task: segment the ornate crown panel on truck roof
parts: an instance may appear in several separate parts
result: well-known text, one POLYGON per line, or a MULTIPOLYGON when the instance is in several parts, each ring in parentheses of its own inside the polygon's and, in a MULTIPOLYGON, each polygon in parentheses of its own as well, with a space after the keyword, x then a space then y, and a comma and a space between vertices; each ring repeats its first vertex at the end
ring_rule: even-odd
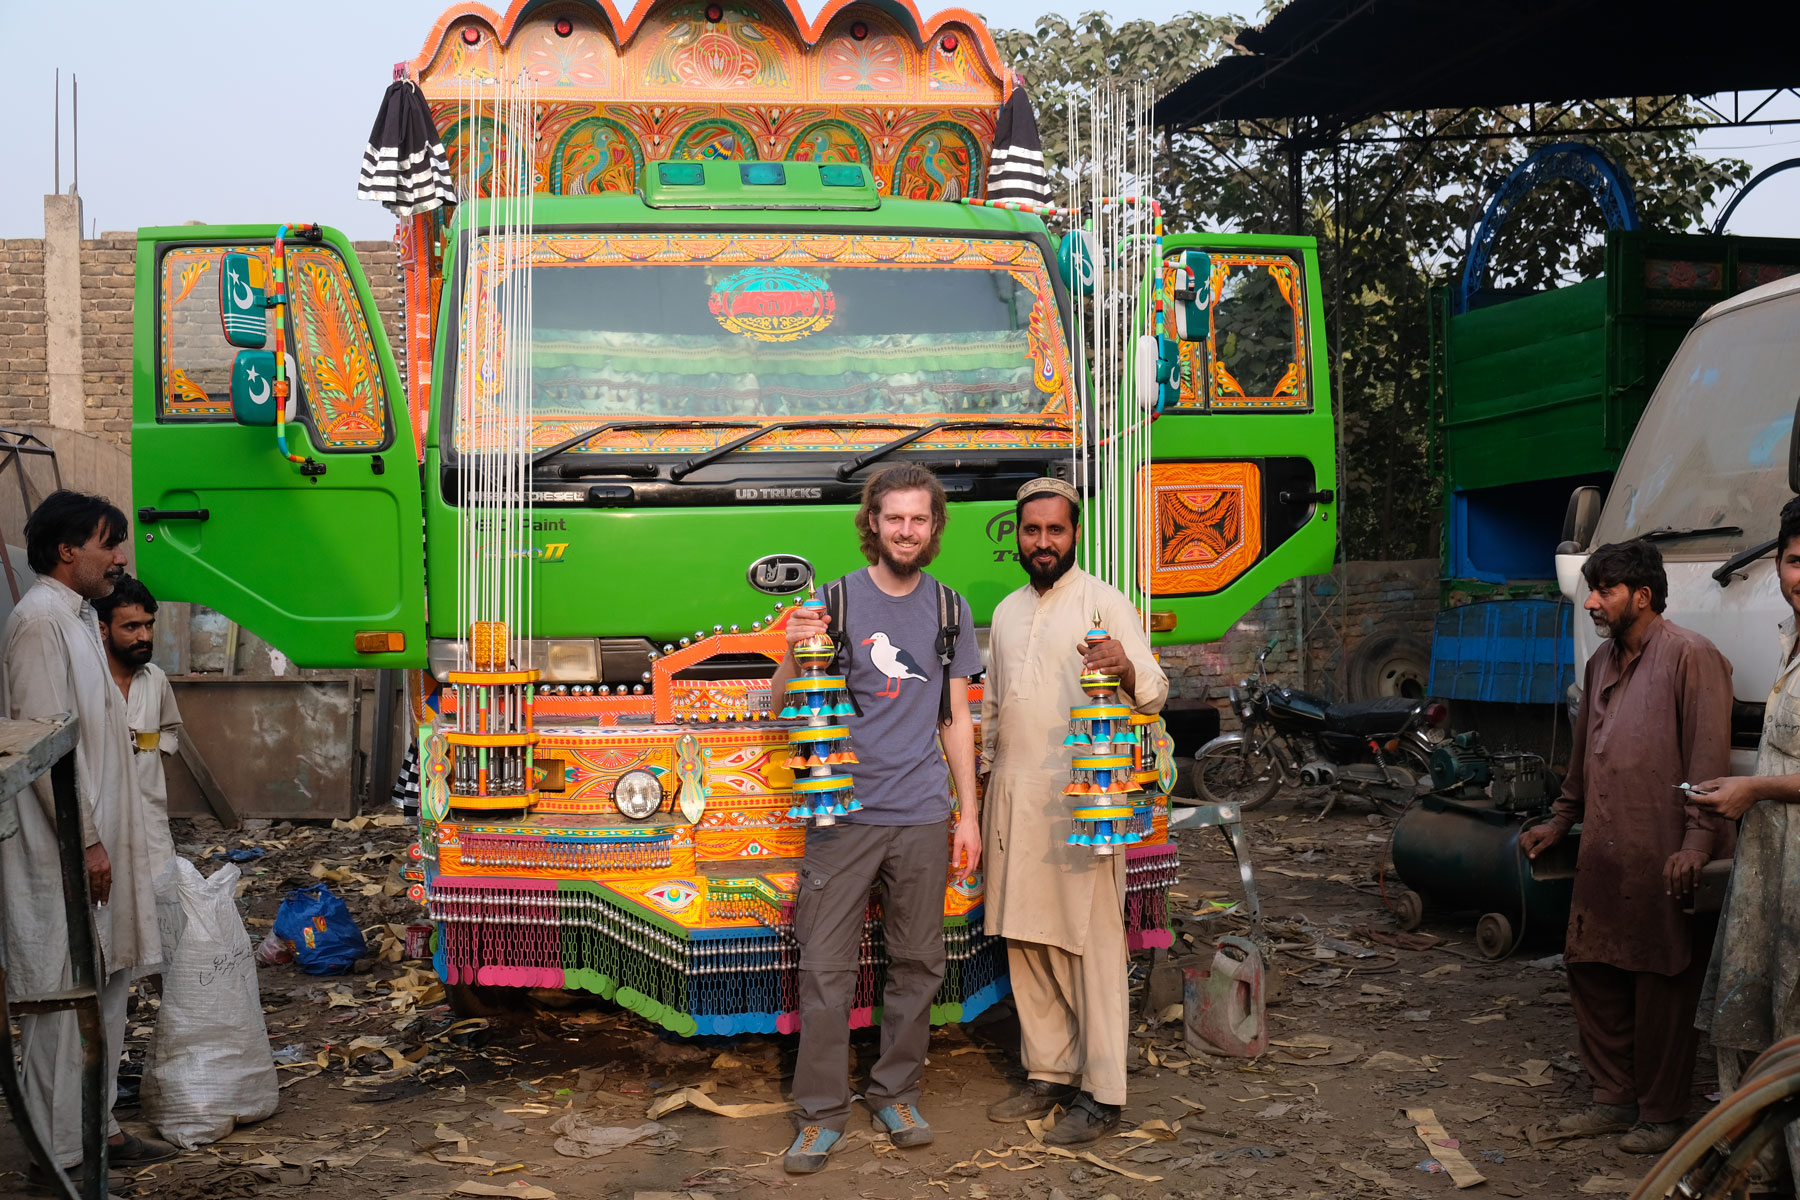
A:
POLYGON ((647 162, 694 158, 859 162, 871 167, 883 192, 908 198, 953 200, 981 194, 997 116, 1013 82, 984 24, 972 13, 953 8, 925 20, 910 3, 830 3, 809 23, 793 0, 652 0, 624 15, 599 0, 515 4, 503 17, 478 3, 457 5, 441 16, 409 70, 430 102, 454 169, 469 152, 485 155, 521 142, 519 132, 499 130, 480 95, 484 85, 521 73, 538 89, 537 127, 531 139, 536 191, 566 196, 635 189, 647 162))

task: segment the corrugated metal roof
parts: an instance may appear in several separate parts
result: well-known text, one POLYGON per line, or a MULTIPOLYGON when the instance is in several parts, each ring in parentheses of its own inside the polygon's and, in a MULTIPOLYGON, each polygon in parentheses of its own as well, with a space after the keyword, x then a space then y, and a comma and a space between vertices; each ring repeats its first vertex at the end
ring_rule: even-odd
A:
POLYGON ((1236 40, 1243 50, 1188 78, 1157 103, 1157 124, 1181 127, 1221 120, 1311 118, 1336 128, 1382 113, 1633 97, 1712 94, 1800 85, 1800 5, 1791 0, 1748 0, 1719 9, 1668 0, 1295 0, 1262 26, 1244 30, 1236 40))

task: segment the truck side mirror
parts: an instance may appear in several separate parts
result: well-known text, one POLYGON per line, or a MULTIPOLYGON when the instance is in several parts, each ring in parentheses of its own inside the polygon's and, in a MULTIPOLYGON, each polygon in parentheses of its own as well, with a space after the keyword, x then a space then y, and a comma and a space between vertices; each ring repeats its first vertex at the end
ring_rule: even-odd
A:
POLYGON ((239 425, 274 426, 277 418, 277 406, 274 399, 275 357, 271 350, 247 349, 238 351, 234 359, 230 387, 233 418, 239 425))
POLYGON ((267 335, 267 305, 265 301, 265 269, 261 257, 241 252, 231 252, 223 256, 219 279, 219 306, 225 339, 231 346, 259 350, 265 346, 267 335))
POLYGON ((1210 306, 1212 297, 1210 256, 1201 251, 1189 250, 1175 256, 1170 299, 1173 318, 1173 332, 1179 341, 1204 342, 1210 334, 1210 306))
POLYGON ((1789 485, 1791 491, 1800 494, 1800 403, 1797 403, 1794 428, 1790 430, 1789 485))
POLYGON ((1603 496, 1601 490, 1593 485, 1575 488, 1569 500, 1563 524, 1562 539, 1563 543, 1573 543, 1580 549, 1586 549, 1596 530, 1603 506, 1603 496))

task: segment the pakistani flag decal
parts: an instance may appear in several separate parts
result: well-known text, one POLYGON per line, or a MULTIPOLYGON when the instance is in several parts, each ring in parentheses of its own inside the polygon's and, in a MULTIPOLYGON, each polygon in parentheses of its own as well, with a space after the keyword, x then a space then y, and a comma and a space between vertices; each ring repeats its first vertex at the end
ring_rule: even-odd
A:
POLYGON ((234 347, 260 349, 266 344, 267 320, 264 288, 266 268, 260 256, 239 252, 224 254, 220 279, 220 309, 225 339, 234 347))
POLYGON ((242 350, 235 355, 231 381, 231 396, 234 420, 240 425, 271 426, 275 424, 277 407, 274 398, 275 357, 272 352, 264 350, 242 350))

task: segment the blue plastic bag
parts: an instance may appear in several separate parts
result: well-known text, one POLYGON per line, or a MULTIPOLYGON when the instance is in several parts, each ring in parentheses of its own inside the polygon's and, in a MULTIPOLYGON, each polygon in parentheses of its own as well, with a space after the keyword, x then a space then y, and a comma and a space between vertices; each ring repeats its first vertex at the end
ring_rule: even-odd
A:
POLYGON ((342 899, 322 882, 305 888, 290 891, 280 906, 273 927, 274 934, 294 945, 296 960, 301 969, 312 975, 342 974, 367 953, 365 938, 342 899))

